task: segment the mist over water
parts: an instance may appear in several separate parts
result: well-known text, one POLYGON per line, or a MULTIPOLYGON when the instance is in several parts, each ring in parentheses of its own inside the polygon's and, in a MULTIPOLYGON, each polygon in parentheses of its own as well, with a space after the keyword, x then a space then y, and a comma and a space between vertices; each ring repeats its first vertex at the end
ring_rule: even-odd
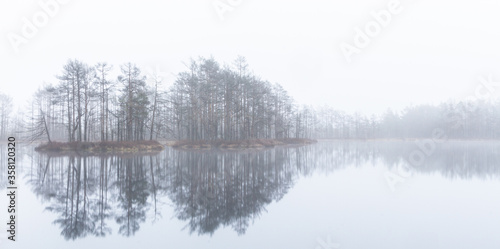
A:
MULTIPOLYGON (((326 231, 344 248, 365 248, 369 245, 354 238, 349 229, 359 228, 360 235, 367 237, 374 248, 417 248, 424 243, 429 248, 452 248, 456 245, 473 245, 479 242, 477 237, 454 237, 465 232, 482 234, 481 240, 487 248, 494 248, 500 241, 489 229, 499 229, 500 214, 492 211, 500 206, 497 200, 500 171, 497 166, 500 161, 499 142, 448 142, 437 145, 433 154, 425 158, 425 162, 417 167, 408 163, 407 157, 419 146, 412 142, 389 141, 383 142, 360 142, 322 141, 317 144, 297 147, 287 146, 263 150, 229 151, 219 150, 197 151, 177 150, 168 148, 156 155, 138 155, 95 157, 57 156, 33 153, 32 148, 23 151, 19 170, 24 176, 20 186, 22 204, 45 217, 44 222, 30 223, 30 230, 21 222, 19 233, 30 237, 34 231, 46 231, 49 238, 44 244, 63 249, 65 241, 78 240, 81 249, 90 243, 105 245, 125 243, 127 237, 142 237, 148 234, 163 234, 170 244, 181 246, 188 237, 193 248, 202 248, 207 240, 221 248, 226 248, 223 241, 232 241, 237 245, 272 248, 256 240, 249 243, 248 239, 263 236, 270 229, 278 229, 285 234, 294 233, 295 229, 286 222, 277 222, 286 214, 286 221, 301 224, 300 234, 287 239, 276 236, 276 241, 288 248, 313 248, 317 238, 310 235, 318 230, 326 231), (402 173, 397 168, 405 166, 404 180, 396 182, 393 192, 385 177, 388 172, 402 173), (400 219, 414 220, 415 228, 406 227, 402 230, 419 232, 413 237, 393 229, 400 225, 400 219), (423 221, 441 224, 423 229, 419 227, 423 221), (472 221, 470 225, 457 228, 456 225, 472 221), (420 236, 431 238, 423 243, 420 236), (380 229, 372 230, 374 221, 380 229), (95 240, 105 236, 107 240, 95 240), (303 221, 308 216, 311 222, 303 221), (466 201, 471 195, 474 199, 466 201)), ((0 185, 5 186, 5 162, 1 162, 0 185)), ((161 248, 163 239, 158 237, 150 248, 161 248)), ((32 242, 21 240, 18 245, 28 246, 32 242)), ((123 248, 134 248, 130 244, 123 248)))
POLYGON ((415 1, 411 0, 301 1, 285 0, 97 1, 39 0, 35 1, 0 1, 0 142, 0 224, 0 249, 60 249, 135 248, 300 249, 500 249, 500 60, 500 1, 415 1))

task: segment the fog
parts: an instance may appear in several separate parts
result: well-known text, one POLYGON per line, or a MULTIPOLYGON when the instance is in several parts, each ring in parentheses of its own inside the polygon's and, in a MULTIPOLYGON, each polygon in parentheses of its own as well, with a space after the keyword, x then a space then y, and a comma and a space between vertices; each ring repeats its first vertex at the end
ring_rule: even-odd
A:
POLYGON ((7 241, 9 248, 100 248, 104 247, 137 248, 147 242, 149 248, 163 248, 167 245, 184 248, 500 248, 499 229, 500 94, 500 1, 365 0, 340 1, 252 0, 86 1, 62 0, 12 1, 0 1, 0 141, 0 186, 10 193, 0 195, 0 219, 8 220, 8 228, 0 231, 0 248, 7 241))
MULTIPOLYGON (((398 112, 408 106, 422 104, 437 104, 451 99, 459 101, 475 94, 474 89, 481 84, 479 78, 491 75, 498 80, 500 34, 498 30, 500 3, 495 1, 382 1, 272 1, 170 1, 166 2, 148 1, 61 1, 57 2, 45 0, 46 6, 35 1, 1 1, 0 16, 2 39, 0 39, 1 92, 11 95, 16 106, 24 106, 38 87, 44 83, 57 83, 56 76, 67 60, 77 58, 91 65, 102 62, 118 65, 129 62, 136 63, 143 72, 157 70, 162 72, 166 86, 172 85, 177 74, 186 68, 184 64, 192 58, 213 56, 217 61, 229 64, 239 55, 245 56, 255 74, 273 83, 280 83, 299 104, 318 106, 325 104, 350 113, 382 114, 389 108, 398 112), (365 36, 367 27, 376 33, 365 41, 359 37, 358 28, 365 36), (341 49, 347 45, 355 47, 355 52, 349 56, 341 49), (385 11, 390 11, 390 17, 384 16, 385 11)), ((120 74, 117 65, 113 74, 120 74)))

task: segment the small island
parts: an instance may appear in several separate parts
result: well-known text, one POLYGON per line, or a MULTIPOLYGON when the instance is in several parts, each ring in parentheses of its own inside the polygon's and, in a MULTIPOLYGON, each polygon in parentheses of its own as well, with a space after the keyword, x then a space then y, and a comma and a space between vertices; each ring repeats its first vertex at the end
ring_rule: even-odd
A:
POLYGON ((262 79, 251 71, 244 57, 238 56, 231 66, 220 64, 213 58, 200 58, 191 61, 186 70, 178 74, 174 82, 167 85, 161 78, 144 74, 133 62, 120 65, 117 79, 110 79, 113 67, 106 63, 90 65, 78 60, 68 60, 57 77, 59 83, 46 85, 38 90, 33 99, 30 121, 26 127, 29 141, 48 141, 34 149, 41 153, 96 155, 107 154, 140 154, 163 151, 165 145, 178 149, 221 149, 238 150, 270 148, 281 145, 305 145, 317 142, 309 138, 316 136, 314 123, 311 119, 314 115, 309 108, 299 106, 281 85, 262 79))
MULTIPOLYGON (((91 142, 48 142, 35 147, 35 151, 44 153, 69 154, 76 152, 91 155, 113 154, 148 153, 153 153, 162 151, 164 147, 161 143, 155 140, 143 140, 141 141, 113 141, 91 142)), ((283 139, 259 139, 237 140, 230 141, 222 140, 206 141, 208 140, 190 140, 172 141, 165 143, 175 149, 210 149, 215 148, 233 150, 270 148, 283 145, 304 145, 316 143, 317 140, 297 138, 285 138, 283 139)))
POLYGON ((163 150, 164 146, 157 141, 153 140, 145 140, 141 141, 113 141, 91 142, 52 142, 41 144, 34 149, 39 152, 56 153, 84 152, 88 154, 103 154, 110 153, 108 154, 128 153, 159 152, 163 150))

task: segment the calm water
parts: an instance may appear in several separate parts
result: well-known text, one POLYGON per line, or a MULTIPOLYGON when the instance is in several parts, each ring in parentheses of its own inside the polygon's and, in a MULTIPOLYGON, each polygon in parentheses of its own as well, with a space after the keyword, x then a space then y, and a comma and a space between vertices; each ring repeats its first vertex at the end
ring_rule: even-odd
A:
MULTIPOLYGON (((19 217, 16 243, 6 241, 6 232, 0 232, 0 248, 270 248, 351 249, 384 248, 450 248, 500 248, 500 142, 450 142, 439 144, 420 159, 421 165, 408 164, 409 157, 419 150, 413 142, 321 142, 314 145, 302 147, 280 147, 263 151, 230 152, 220 151, 196 152, 167 149, 156 155, 139 156, 73 157, 50 156, 38 154, 30 147, 18 145, 18 174, 22 177, 19 181, 18 208, 19 217)), ((1 147, 0 187, 5 190, 6 182, 5 147, 1 147)), ((2 194, 0 211, 2 223, 7 218, 6 197, 2 194)))

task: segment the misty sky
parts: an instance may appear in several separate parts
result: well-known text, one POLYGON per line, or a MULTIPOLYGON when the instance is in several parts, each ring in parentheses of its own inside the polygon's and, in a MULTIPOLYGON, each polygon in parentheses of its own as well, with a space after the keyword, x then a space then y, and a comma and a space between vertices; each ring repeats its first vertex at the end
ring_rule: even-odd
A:
POLYGON ((424 103, 438 103, 452 99, 459 100, 474 94, 475 87, 480 84, 478 77, 492 75, 496 81, 500 81, 500 0, 445 0, 441 1, 421 0, 400 0, 397 10, 368 42, 353 55, 350 64, 341 49, 341 44, 355 46, 356 28, 363 30, 377 19, 370 12, 387 11, 398 4, 387 0, 311 1, 276 0, 212 0, 126 1, 66 0, 66 4, 58 3, 59 9, 49 8, 50 14, 36 1, 0 0, 0 77, 1 91, 14 96, 17 105, 22 105, 43 82, 57 83, 55 77, 68 59, 75 58, 92 65, 101 61, 113 64, 116 76, 120 64, 131 61, 146 71, 152 71, 156 68, 165 73, 165 82, 167 86, 172 84, 177 73, 185 69, 183 63, 199 56, 213 56, 216 60, 230 64, 239 55, 245 56, 253 72, 264 79, 282 84, 299 104, 321 105, 326 104, 349 112, 382 113, 388 108, 400 110, 406 106, 424 103), (37 31, 30 39, 22 35, 27 20, 32 24, 34 18, 38 24, 37 31), (13 46, 13 36, 18 44, 13 46))

